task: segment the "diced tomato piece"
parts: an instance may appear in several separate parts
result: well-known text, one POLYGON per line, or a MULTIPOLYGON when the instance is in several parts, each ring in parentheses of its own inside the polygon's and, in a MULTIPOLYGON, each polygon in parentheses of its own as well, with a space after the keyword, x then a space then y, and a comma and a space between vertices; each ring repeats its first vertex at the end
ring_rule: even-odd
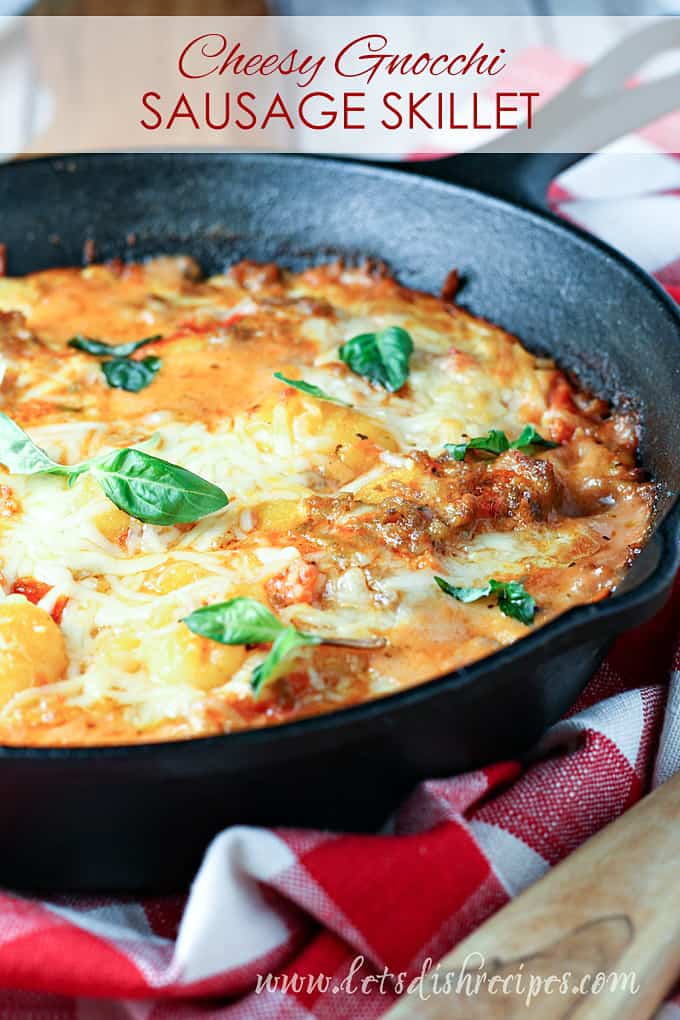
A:
MULTIPOLYGON (((52 590, 52 586, 31 577, 21 577, 16 579, 11 591, 12 594, 20 594, 33 604, 37 604, 52 590)), ((64 610, 68 601, 68 596, 62 595, 58 597, 50 614, 56 623, 60 625, 64 610)))
POLYGON ((566 411, 573 413, 578 414, 578 409, 573 399, 572 393, 572 389, 564 375, 558 372, 555 376, 548 397, 549 404, 553 409, 566 411))
POLYGON ((551 409, 557 413, 550 424, 550 431, 552 440, 558 443, 568 442, 572 437, 579 421, 569 421, 569 416, 574 415, 579 416, 579 410, 574 401, 572 389, 563 373, 557 372, 553 380, 548 397, 548 402, 551 409), (560 413, 564 414, 565 418, 557 417, 560 413))
POLYGON ((211 319, 198 323, 193 320, 187 320, 180 323, 177 328, 177 333, 191 333, 197 335, 201 335, 215 331, 233 325, 241 319, 244 318, 244 314, 239 312, 225 318, 215 319, 211 319))
POLYGON ((68 596, 61 595, 57 599, 51 613, 52 618, 56 624, 61 624, 63 613, 68 601, 68 596))
POLYGON ((309 691, 311 686, 309 672, 299 670, 286 674, 285 681, 287 689, 294 700, 300 697, 309 691))
POLYGON ((303 602, 312 603, 315 594, 320 573, 316 565, 302 561, 296 561, 274 577, 270 578, 265 587, 270 602, 275 606, 285 606, 303 602))
POLYGON ((553 441, 559 443, 564 443, 569 441, 573 436, 575 429, 574 425, 562 419, 557 419, 550 425, 550 433, 553 441))
POLYGON ((47 595, 51 589, 50 585, 39 581, 31 577, 21 577, 16 579, 12 588, 12 594, 22 594, 28 601, 34 604, 39 603, 45 595, 47 595))

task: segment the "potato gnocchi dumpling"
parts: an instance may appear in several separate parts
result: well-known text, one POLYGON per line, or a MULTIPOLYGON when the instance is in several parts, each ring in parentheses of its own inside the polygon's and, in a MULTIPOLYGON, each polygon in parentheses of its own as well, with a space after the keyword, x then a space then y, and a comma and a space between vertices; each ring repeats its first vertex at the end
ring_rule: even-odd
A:
POLYGON ((148 668, 152 676, 159 682, 165 684, 183 683, 204 690, 222 686, 233 676, 245 660, 247 653, 242 646, 224 646, 192 633, 185 625, 179 623, 149 645, 148 668))
POLYGON ((63 677, 67 667, 67 657, 65 640, 58 626, 46 612, 19 595, 10 595, 0 606, 0 702, 5 705, 15 694, 34 687, 55 683, 63 677))

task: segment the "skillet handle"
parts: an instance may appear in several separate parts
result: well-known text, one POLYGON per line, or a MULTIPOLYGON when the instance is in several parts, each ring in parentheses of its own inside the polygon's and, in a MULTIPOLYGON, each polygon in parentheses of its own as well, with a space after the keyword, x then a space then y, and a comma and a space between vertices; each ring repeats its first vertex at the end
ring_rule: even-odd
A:
POLYGON ((434 160, 418 161, 404 166, 411 172, 471 187, 530 207, 547 209, 547 187, 555 176, 587 155, 677 108, 680 89, 680 72, 638 85, 632 89, 626 87, 635 73, 648 60, 680 46, 680 19, 663 17, 622 40, 537 112, 532 129, 524 126, 473 151, 434 160), (529 148, 543 151, 530 153, 529 148))

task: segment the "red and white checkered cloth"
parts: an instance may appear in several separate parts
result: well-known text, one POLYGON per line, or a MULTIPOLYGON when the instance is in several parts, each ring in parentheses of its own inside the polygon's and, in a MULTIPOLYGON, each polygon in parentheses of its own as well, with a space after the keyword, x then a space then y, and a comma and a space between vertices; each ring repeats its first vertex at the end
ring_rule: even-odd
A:
MULTIPOLYGON (((236 827, 215 838, 189 894, 150 899, 60 898, 44 901, 0 893, 0 1020, 307 1020, 369 1019, 380 1016, 396 999, 391 982, 375 982, 364 995, 352 991, 366 975, 418 973, 426 957, 437 959, 502 905, 680 767, 680 582, 672 601, 655 620, 619 640, 569 716, 549 731, 530 763, 502 762, 471 774, 423 783, 397 813, 388 835, 360 836, 236 827), (337 991, 268 987, 256 993, 257 974, 335 979, 337 991), (352 966, 357 969, 350 987, 338 984, 352 966)), ((668 117, 638 138, 640 155, 591 157, 558 179, 550 197, 563 214, 615 244, 655 274, 680 301, 680 160, 658 151, 680 149, 680 119, 668 117)), ((680 1020, 680 995, 661 1009, 657 1020, 680 1020)), ((552 57, 549 73, 571 75, 574 67, 559 68, 552 57)), ((538 76, 545 55, 535 54, 538 76)))

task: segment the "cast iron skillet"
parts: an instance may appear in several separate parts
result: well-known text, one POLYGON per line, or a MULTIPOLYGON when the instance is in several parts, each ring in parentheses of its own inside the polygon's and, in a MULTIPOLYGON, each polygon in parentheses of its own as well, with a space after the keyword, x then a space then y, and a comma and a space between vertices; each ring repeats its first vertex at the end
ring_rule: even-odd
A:
MULTIPOLYGON (((98 259, 188 251, 211 273, 240 258, 279 260, 294 268, 338 255, 382 257, 406 285, 437 292, 452 266, 464 276, 463 304, 518 334, 531 349, 549 353, 598 393, 635 404, 644 418, 641 457, 661 486, 655 533, 621 593, 599 604, 575 609, 487 659, 404 692, 334 714, 259 731, 172 743, 101 749, 0 749, 3 824, 0 839, 0 883, 5 886, 91 890, 177 887, 189 878, 211 836, 231 822, 366 828, 378 826, 398 800, 421 778, 445 775, 523 752, 572 704, 615 634, 653 614, 666 599, 678 562, 680 463, 680 316, 659 287, 638 268, 597 241, 547 216, 469 189, 402 172, 336 161, 283 156, 213 155, 110 155, 34 161, 0 168, 0 240, 7 244, 11 274, 81 262, 85 239, 94 239, 98 259)), ((502 187, 546 172, 545 161, 503 158, 502 187)), ((437 166, 438 173, 471 172, 461 157, 437 166)))

